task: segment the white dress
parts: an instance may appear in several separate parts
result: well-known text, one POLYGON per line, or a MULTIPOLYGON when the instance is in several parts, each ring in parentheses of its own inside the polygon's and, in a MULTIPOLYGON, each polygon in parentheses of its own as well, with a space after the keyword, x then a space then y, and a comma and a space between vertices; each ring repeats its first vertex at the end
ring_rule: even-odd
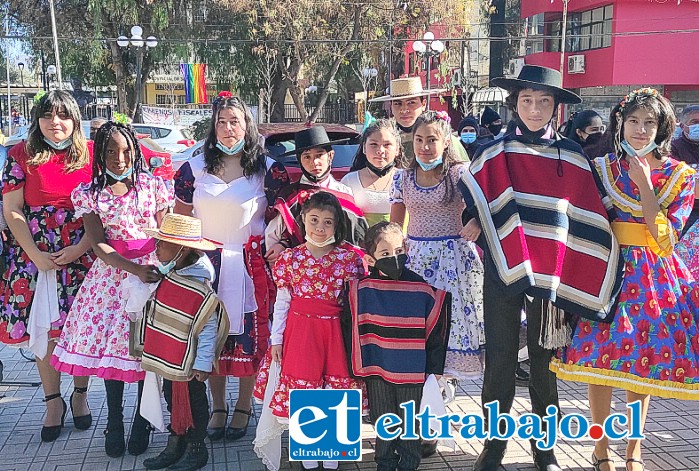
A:
POLYGON ((451 327, 444 373, 462 379, 476 378, 482 374, 480 355, 484 342, 483 317, 483 266, 474 244, 461 238, 458 234, 462 227, 461 215, 465 205, 456 186, 463 172, 468 171, 466 164, 451 167, 449 177, 453 183, 453 200, 448 203, 442 202, 446 189, 445 179, 434 187, 424 188, 417 184, 414 170, 398 170, 394 176, 389 201, 393 203, 404 203, 410 216, 408 227, 408 268, 423 277, 430 285, 449 292, 452 296, 452 310, 451 327))
POLYGON ((391 204, 389 201, 389 195, 390 185, 383 191, 369 189, 364 187, 361 182, 359 171, 355 171, 345 175, 340 182, 348 186, 352 191, 356 204, 362 211, 369 227, 370 227, 381 221, 389 221, 391 204))

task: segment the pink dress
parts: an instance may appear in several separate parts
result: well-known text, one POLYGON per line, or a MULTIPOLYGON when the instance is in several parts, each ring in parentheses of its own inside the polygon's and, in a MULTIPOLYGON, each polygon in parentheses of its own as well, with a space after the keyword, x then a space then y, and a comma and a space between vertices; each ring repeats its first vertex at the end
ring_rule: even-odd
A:
MULTIPOLYGON (((56 370, 78 376, 94 375, 106 379, 133 382, 143 379, 145 374, 141 368, 139 360, 129 355, 129 335, 130 319, 125 309, 127 300, 124 284, 127 277, 134 276, 123 270, 109 266, 102 259, 97 259, 85 279, 73 303, 51 361, 56 370)), ((142 229, 158 227, 155 218, 156 213, 173 205, 174 197, 161 178, 142 173, 139 177, 139 190, 132 189, 122 196, 113 195, 110 186, 101 191, 96 201, 89 189, 90 184, 82 184, 73 191, 72 197, 77 217, 94 211, 103 222, 106 240, 128 241, 149 239, 142 229)), ((140 264, 156 264, 156 258, 154 252, 132 260, 140 264)))

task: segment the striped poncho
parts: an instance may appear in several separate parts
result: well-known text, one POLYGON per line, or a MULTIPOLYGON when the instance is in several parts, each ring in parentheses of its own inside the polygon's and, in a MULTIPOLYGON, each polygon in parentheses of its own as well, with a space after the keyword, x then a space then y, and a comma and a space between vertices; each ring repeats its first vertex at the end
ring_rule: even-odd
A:
POLYGON ((465 173, 458 185, 463 195, 469 212, 481 222, 483 244, 487 250, 486 271, 497 274, 510 293, 524 293, 551 301, 554 306, 592 320, 609 322, 613 320, 615 302, 620 289, 623 266, 620 250, 610 225, 612 207, 604 189, 578 145, 557 135, 552 139, 537 138, 533 139, 512 133, 484 147, 474 156, 469 172, 465 173))

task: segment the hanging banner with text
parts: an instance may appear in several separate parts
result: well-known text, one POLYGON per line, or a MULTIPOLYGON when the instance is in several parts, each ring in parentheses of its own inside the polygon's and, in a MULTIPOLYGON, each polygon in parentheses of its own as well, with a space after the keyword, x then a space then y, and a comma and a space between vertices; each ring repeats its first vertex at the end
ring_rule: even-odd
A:
POLYGON ((202 119, 212 116, 212 108, 196 108, 194 109, 186 108, 159 107, 143 105, 141 107, 143 123, 148 124, 172 124, 184 126, 189 126, 202 119))

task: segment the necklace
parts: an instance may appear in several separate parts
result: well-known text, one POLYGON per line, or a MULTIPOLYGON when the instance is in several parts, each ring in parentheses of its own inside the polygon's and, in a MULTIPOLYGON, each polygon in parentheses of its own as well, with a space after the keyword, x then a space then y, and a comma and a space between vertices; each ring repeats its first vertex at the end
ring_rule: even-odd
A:
MULTIPOLYGON (((367 189, 379 192, 384 192, 388 189, 390 184, 392 180, 393 172, 391 172, 384 177, 377 177, 367 168, 362 170, 364 170, 365 181, 366 180, 372 177, 375 177, 374 181, 365 188, 367 189), (384 179, 385 177, 386 179, 381 189, 376 186, 376 185, 380 180, 384 179)), ((360 182, 361 184, 361 177, 360 182)))

